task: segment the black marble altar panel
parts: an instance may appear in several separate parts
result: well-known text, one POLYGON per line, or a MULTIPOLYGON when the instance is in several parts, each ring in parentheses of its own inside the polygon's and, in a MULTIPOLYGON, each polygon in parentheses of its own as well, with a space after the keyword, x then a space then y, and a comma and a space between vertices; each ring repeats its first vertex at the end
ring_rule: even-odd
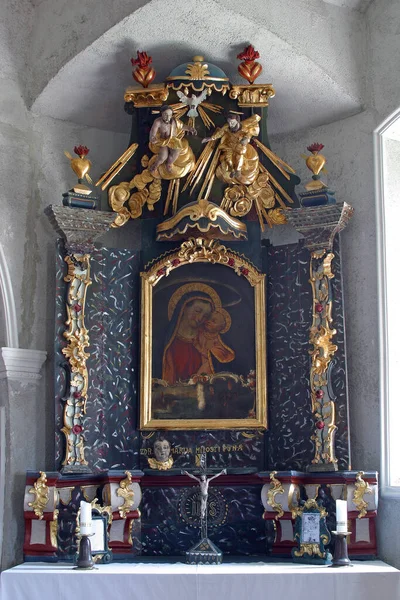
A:
MULTIPOLYGON (((84 420, 85 440, 85 457, 94 473, 110 469, 136 469, 138 465, 139 436, 136 428, 137 418, 137 408, 136 404, 137 390, 139 312, 139 259, 138 254, 129 250, 119 250, 102 248, 95 250, 91 258, 91 273, 92 285, 88 287, 85 315, 85 323, 90 333, 89 357, 87 361, 89 381, 86 416, 84 420)), ((57 292, 56 369, 57 432, 62 425, 62 398, 65 388, 65 371, 61 366, 65 361, 60 349, 66 345, 63 335, 65 316, 65 284, 57 292)), ((59 273, 58 281, 62 282, 65 266, 62 249, 56 261, 59 273)), ((57 436, 57 462, 63 458, 64 439, 57 436)))
MULTIPOLYGON (((265 458, 264 441, 264 432, 257 430, 242 431, 234 430, 228 430, 222 431, 170 431, 162 433, 170 441, 174 463, 172 468, 179 469, 191 469, 196 467, 196 457, 205 452, 207 459, 207 466, 215 469, 232 468, 250 469, 254 472, 262 470, 265 458)), ((147 457, 154 457, 152 449, 156 435, 144 432, 142 437, 140 455, 140 470, 148 468, 147 457)))
MULTIPOLYGON (((267 246, 266 268, 267 276, 267 326, 268 402, 269 430, 266 434, 267 444, 267 468, 276 470, 285 469, 307 470, 314 456, 314 445, 311 439, 314 431, 314 420, 312 415, 309 378, 311 362, 310 354, 309 331, 312 320, 312 292, 309 280, 310 251, 300 243, 286 246, 267 246)), ((342 287, 339 243, 334 246, 335 259, 332 264, 332 270, 335 276, 332 280, 334 303, 332 312, 333 327, 338 331, 333 340, 338 348, 331 365, 331 379, 336 405, 336 420, 338 427, 336 447, 339 469, 348 469, 349 463, 346 368, 345 362, 342 287)))
MULTIPOLYGON (((262 518, 263 510, 260 498, 261 486, 250 485, 248 486, 212 486, 209 490, 208 536, 220 549, 225 554, 250 555, 267 553, 267 528, 262 518)), ((192 496, 196 491, 196 487, 152 487, 143 489, 143 496, 141 504, 142 522, 142 554, 147 555, 181 555, 200 540, 199 520, 196 514, 196 507, 192 500, 192 496), (193 525, 187 522, 193 514, 193 525)))

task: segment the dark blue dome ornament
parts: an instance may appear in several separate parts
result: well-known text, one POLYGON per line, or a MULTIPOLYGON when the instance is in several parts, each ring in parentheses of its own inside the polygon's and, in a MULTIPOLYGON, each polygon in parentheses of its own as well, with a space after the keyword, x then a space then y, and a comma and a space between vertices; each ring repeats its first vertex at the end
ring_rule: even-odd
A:
POLYGON ((229 89, 229 79, 222 69, 213 64, 205 62, 203 56, 194 56, 192 62, 184 63, 174 68, 166 79, 167 83, 167 87, 176 91, 187 88, 197 92, 201 92, 205 89, 214 90, 220 92, 224 95, 229 89))

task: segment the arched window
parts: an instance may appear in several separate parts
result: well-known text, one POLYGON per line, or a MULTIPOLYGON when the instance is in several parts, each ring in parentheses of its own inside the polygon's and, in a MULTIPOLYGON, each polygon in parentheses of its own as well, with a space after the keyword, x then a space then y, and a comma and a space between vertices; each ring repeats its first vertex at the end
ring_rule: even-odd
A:
POLYGON ((379 299, 380 345, 381 439, 382 452, 381 467, 382 491, 384 495, 395 495, 400 497, 400 323, 400 148, 400 108, 374 131, 376 190, 377 247, 379 299))

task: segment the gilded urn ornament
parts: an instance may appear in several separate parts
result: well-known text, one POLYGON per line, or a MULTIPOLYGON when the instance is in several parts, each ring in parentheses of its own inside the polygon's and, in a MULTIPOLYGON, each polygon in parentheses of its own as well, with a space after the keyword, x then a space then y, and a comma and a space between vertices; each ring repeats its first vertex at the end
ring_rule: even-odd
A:
POLYGON ((72 169, 78 178, 78 185, 74 186, 73 190, 77 193, 88 195, 91 193, 91 189, 83 183, 85 179, 92 184, 92 180, 89 175, 89 171, 92 165, 90 160, 86 157, 90 150, 85 146, 80 145, 74 147, 74 153, 79 157, 77 158, 72 157, 68 151, 64 151, 65 156, 70 160, 70 164, 72 169))
POLYGON ((240 53, 237 56, 238 59, 244 61, 239 64, 238 69, 239 74, 251 84, 261 75, 262 71, 262 66, 256 59, 260 58, 259 52, 255 50, 253 46, 249 45, 240 53))
POLYGON ((312 181, 306 184, 305 187, 308 191, 313 190, 317 190, 322 189, 327 187, 325 183, 320 180, 320 172, 323 170, 326 163, 326 159, 323 155, 319 153, 324 147, 324 145, 319 143, 314 143, 307 147, 307 150, 312 154, 309 156, 304 156, 306 164, 308 168, 313 174, 312 181))
POLYGON ((131 58, 131 62, 133 67, 137 67, 131 72, 133 77, 143 88, 147 88, 151 82, 155 79, 156 73, 155 69, 151 65, 152 61, 152 57, 148 56, 147 52, 143 52, 137 51, 137 59, 131 58))

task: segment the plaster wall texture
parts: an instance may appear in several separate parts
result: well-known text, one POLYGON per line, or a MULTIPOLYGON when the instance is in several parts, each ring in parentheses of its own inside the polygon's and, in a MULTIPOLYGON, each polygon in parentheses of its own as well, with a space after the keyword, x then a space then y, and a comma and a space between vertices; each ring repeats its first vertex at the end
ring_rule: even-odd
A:
MULTIPOLYGON (((269 123, 270 132, 278 132, 296 130, 307 125, 313 126, 361 111, 364 94, 365 23, 360 13, 313 0, 303 2, 299 11, 298 2, 293 0, 269 0, 265 3, 252 0, 243 8, 242 2, 221 0, 177 0, 171 4, 160 0, 151 0, 110 28, 80 51, 75 53, 47 83, 39 94, 34 93, 33 110, 38 113, 95 127, 123 132, 127 125, 126 117, 120 109, 121 101, 114 91, 132 84, 128 60, 138 48, 151 49, 158 82, 162 81, 174 65, 188 61, 196 54, 203 53, 206 59, 211 59, 224 69, 232 81, 241 81, 236 69, 238 52, 249 38, 267 60, 264 77, 272 80, 281 93, 281 101, 269 123), (71 86, 74 93, 65 94, 65 89, 71 86)), ((43 37, 43 23, 39 20, 36 35, 43 37)), ((42 21, 51 18, 52 10, 50 6, 42 21)), ((76 21, 69 23, 72 32, 76 31, 76 21)), ((62 46, 57 38, 56 55, 62 46)), ((42 75, 40 70, 33 80, 38 81, 42 75)), ((40 66, 41 54, 34 63, 40 66)), ((79 13, 83 18, 85 9, 81 7, 79 13)))
MULTIPOLYGON (((213 55, 215 59, 215 46, 224 45, 226 55, 220 58, 235 72, 232 60, 236 55, 236 44, 242 45, 246 40, 230 34, 230 19, 235 13, 235 21, 240 23, 240 17, 254 23, 254 35, 261 29, 269 30, 291 47, 294 53, 309 56, 328 76, 341 83, 344 90, 356 88, 362 94, 362 80, 359 75, 363 71, 364 37, 362 33, 363 23, 357 11, 314 0, 302 0, 299 7, 299 0, 250 0, 245 4, 239 0, 203 0, 198 6, 201 19, 197 19, 195 3, 179 0, 166 4, 165 16, 158 0, 116 0, 99 4, 93 0, 88 0, 84 3, 74 0, 43 0, 36 3, 32 52, 35 76, 32 80, 32 98, 35 99, 47 84, 67 62, 87 48, 107 31, 119 24, 113 33, 117 39, 120 49, 135 51, 135 44, 145 42, 146 33, 143 29, 131 26, 130 19, 139 26, 142 13, 151 15, 148 34, 152 41, 149 47, 154 49, 154 55, 162 66, 174 64, 175 56, 181 56, 182 62, 191 58, 182 56, 179 47, 187 45, 199 54, 199 49, 213 47, 213 55), (193 13, 197 27, 194 46, 191 19, 193 13), (175 35, 174 43, 170 44, 164 59, 165 45, 170 35, 175 35), (220 35, 218 24, 221 20, 221 12, 225 13, 222 23, 226 26, 220 35), (182 23, 187 35, 176 35, 182 23)), ((125 60, 129 60, 129 55, 125 54, 125 60)))

